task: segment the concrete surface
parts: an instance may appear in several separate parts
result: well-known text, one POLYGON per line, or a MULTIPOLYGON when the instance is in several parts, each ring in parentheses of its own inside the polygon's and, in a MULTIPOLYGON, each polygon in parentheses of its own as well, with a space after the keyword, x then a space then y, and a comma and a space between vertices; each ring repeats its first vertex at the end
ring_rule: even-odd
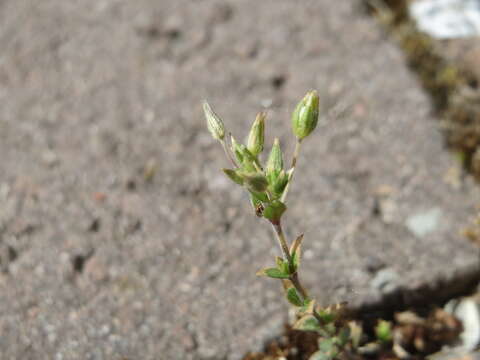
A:
POLYGON ((254 218, 245 195, 217 170, 228 165, 206 130, 200 104, 206 97, 240 139, 262 105, 270 105, 268 135, 281 137, 283 146, 292 151, 288 117, 295 103, 309 89, 319 89, 325 111, 317 132, 306 141, 288 203, 287 232, 291 237, 306 230, 303 279, 323 303, 347 300, 354 306, 374 303, 389 293, 455 281, 478 271, 479 250, 458 234, 467 225, 480 198, 478 189, 471 179, 463 176, 451 155, 445 149, 427 98, 405 66, 403 56, 355 1, 213 1, 164 0, 116 1, 0 0, 0 260, 0 341, 1 359, 237 359, 279 333, 287 312, 278 283, 253 276, 278 253, 267 225, 254 218), (156 173, 151 183, 145 180, 144 171, 156 163, 156 173))

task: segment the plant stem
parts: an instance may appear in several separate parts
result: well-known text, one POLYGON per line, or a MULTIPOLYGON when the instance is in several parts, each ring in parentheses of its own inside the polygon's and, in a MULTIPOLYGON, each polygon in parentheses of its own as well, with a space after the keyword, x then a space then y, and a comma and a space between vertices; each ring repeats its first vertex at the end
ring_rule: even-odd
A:
POLYGON ((302 296, 305 299, 309 298, 307 291, 305 289, 300 282, 298 277, 298 273, 296 271, 291 277, 290 279, 295 288, 302 296))
POLYGON ((238 166, 236 162, 231 154, 228 150, 225 140, 221 139, 223 140, 220 140, 221 143, 227 157, 231 162, 233 164, 234 168, 237 168, 238 166))
POLYGON ((286 197, 288 193, 291 181, 293 177, 295 170, 297 161, 299 154, 300 149, 301 141, 300 139, 297 139, 292 160, 291 169, 288 177, 288 181, 286 186, 281 197, 281 202, 285 204, 286 197))
MULTIPOLYGON (((283 232, 282 226, 280 221, 277 223, 271 223, 277 236, 277 239, 279 243, 285 260, 292 266, 292 259, 287 242, 285 236, 283 232)), ((297 271, 295 271, 290 277, 289 279, 297 291, 305 300, 309 297, 307 292, 300 282, 297 271)))
POLYGON ((258 172, 262 172, 263 170, 259 164, 258 160, 257 160, 253 162, 253 164, 255 168, 258 172))
POLYGON ((290 264, 292 259, 290 253, 288 245, 284 235, 282 227, 280 222, 279 220, 276 224, 272 222, 272 226, 277 236, 277 239, 281 248, 284 259, 290 264))

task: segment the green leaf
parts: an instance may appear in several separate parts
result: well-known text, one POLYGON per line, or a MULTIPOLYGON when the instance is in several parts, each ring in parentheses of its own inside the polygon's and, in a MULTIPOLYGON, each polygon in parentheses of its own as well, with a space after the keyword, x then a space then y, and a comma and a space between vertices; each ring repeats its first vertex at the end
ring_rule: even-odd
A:
POLYGON ((240 185, 243 185, 244 181, 242 177, 237 174, 236 170, 232 169, 225 169, 225 168, 221 170, 231 179, 231 180, 240 185))
POLYGON ((316 305, 316 303, 315 299, 307 299, 309 298, 305 299, 301 309, 299 311, 303 314, 307 314, 312 315, 316 305))
POLYGON ((283 260, 282 258, 277 256, 276 258, 277 268, 282 272, 286 274, 290 274, 290 266, 288 265, 288 261, 283 260))
POLYGON ((334 351, 335 345, 334 339, 328 338, 330 339, 320 339, 319 342, 319 350, 323 352, 328 353, 332 352, 333 349, 334 351))
POLYGON ((294 329, 306 331, 318 331, 321 327, 319 323, 315 318, 313 315, 306 315, 302 317, 293 325, 294 329))
POLYGON ((287 295, 286 293, 287 299, 291 304, 299 307, 303 305, 303 301, 302 301, 300 296, 297 291, 294 287, 292 287, 287 290, 287 295))
POLYGON ((300 234, 294 241, 291 246, 290 249, 290 253, 293 253, 297 251, 297 249, 299 249, 303 240, 304 234, 300 234))
POLYGON ((341 347, 345 346, 350 340, 351 336, 351 332, 349 327, 347 326, 346 326, 339 330, 337 337, 336 336, 337 342, 337 344, 341 347))
POLYGON ((300 264, 301 256, 301 245, 304 235, 304 234, 299 235, 292 244, 290 248, 290 252, 292 256, 292 260, 294 267, 295 272, 298 268, 300 264))
POLYGON ((271 221, 275 221, 273 222, 279 221, 281 217, 286 210, 286 206, 282 202, 278 200, 275 200, 266 206, 264 211, 263 216, 271 221))
POLYGON ((251 191, 249 191, 252 196, 253 197, 259 202, 268 202, 268 197, 266 193, 251 191))
POLYGON ((309 357, 309 360, 333 360, 331 356, 320 351, 318 351, 314 353, 309 357))
POLYGON ((283 272, 277 268, 267 268, 261 270, 256 273, 257 276, 265 276, 273 278, 282 279, 287 279, 289 278, 289 274, 283 272))
POLYGON ((319 352, 327 356, 325 359, 335 359, 339 352, 339 350, 336 344, 337 341, 335 337, 332 337, 328 338, 323 338, 319 339, 318 343, 319 345, 319 352))
POLYGON ((236 173, 243 179, 246 186, 248 190, 249 190, 256 193, 260 193, 264 192, 267 188, 268 186, 268 182, 266 178, 262 173, 256 172, 245 172, 241 171, 236 173))
POLYGON ((298 268, 300 264, 300 252, 298 251, 292 254, 292 259, 294 271, 296 271, 298 268))
POLYGON ((375 333, 378 340, 383 343, 388 343, 393 339, 391 325, 388 321, 380 320, 375 328, 375 333))
POLYGON ((321 318, 322 322, 326 324, 330 323, 335 320, 336 316, 337 315, 330 310, 328 309, 321 309, 317 311, 318 316, 321 318))

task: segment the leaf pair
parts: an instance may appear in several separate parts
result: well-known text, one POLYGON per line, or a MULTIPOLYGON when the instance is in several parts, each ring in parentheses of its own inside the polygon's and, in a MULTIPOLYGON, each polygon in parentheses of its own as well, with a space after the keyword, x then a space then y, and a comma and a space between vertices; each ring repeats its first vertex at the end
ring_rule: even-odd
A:
POLYGON ((290 272, 290 268, 288 262, 283 259, 279 257, 276 257, 276 263, 277 267, 275 268, 265 268, 260 270, 255 274, 258 276, 266 276, 271 278, 280 279, 289 279, 291 274, 290 272))

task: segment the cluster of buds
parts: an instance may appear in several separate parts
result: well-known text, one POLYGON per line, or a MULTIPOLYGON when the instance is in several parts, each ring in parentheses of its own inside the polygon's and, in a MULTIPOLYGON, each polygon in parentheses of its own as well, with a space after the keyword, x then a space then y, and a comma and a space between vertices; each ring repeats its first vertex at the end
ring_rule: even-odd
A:
MULTIPOLYGON (((257 275, 281 280, 286 298, 296 309, 297 320, 293 325, 293 329, 318 332, 318 350, 310 356, 308 360, 335 360, 342 354, 352 354, 358 347, 363 331, 352 322, 346 324, 344 306, 339 304, 335 306, 321 307, 310 297, 300 281, 298 273, 300 265, 303 234, 297 237, 290 245, 282 229, 281 219, 286 210, 285 200, 293 177, 302 141, 311 134, 317 125, 319 113, 319 100, 316 90, 306 94, 296 107, 292 115, 292 129, 296 139, 296 144, 292 159, 291 166, 287 169, 284 165, 284 159, 279 140, 275 138, 265 165, 262 164, 261 155, 264 149, 266 112, 258 113, 249 133, 245 144, 238 143, 232 135, 228 136, 230 144, 227 144, 224 124, 220 117, 214 113, 206 101, 203 106, 209 130, 214 138, 221 143, 234 168, 222 169, 231 180, 247 190, 256 215, 265 218, 271 223, 282 252, 282 257, 276 256, 274 267, 265 268, 258 271, 257 275)), ((389 344, 392 338, 390 324, 382 321, 375 330, 379 344, 389 344)))
MULTIPOLYGON (((245 145, 238 142, 230 134, 230 144, 226 144, 226 132, 223 121, 211 108, 206 101, 203 106, 209 130, 214 138, 222 143, 234 167, 222 170, 232 181, 239 185, 244 186, 249 193, 251 203, 257 216, 265 218, 273 224, 279 223, 280 219, 286 208, 284 203, 289 183, 292 179, 298 151, 295 152, 292 163, 292 167, 288 170, 284 168, 283 156, 279 140, 275 139, 265 166, 263 166, 260 157, 264 149, 265 135, 265 126, 266 112, 258 113, 250 131, 245 145)), ((314 130, 318 122, 319 106, 319 99, 316 91, 311 91, 300 101, 292 115, 292 129, 298 144, 314 130)))

